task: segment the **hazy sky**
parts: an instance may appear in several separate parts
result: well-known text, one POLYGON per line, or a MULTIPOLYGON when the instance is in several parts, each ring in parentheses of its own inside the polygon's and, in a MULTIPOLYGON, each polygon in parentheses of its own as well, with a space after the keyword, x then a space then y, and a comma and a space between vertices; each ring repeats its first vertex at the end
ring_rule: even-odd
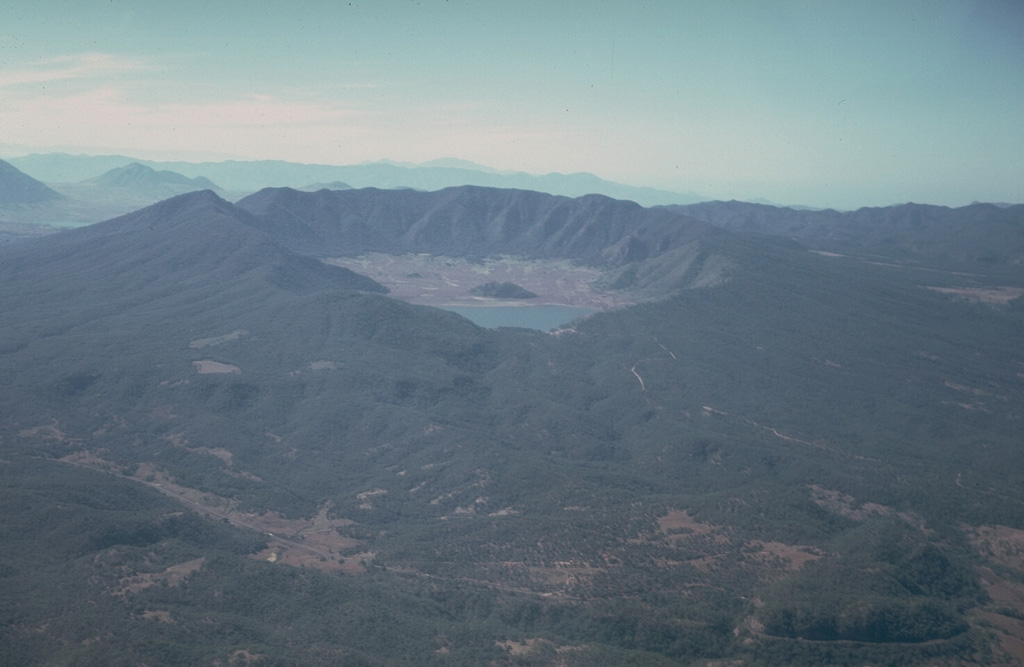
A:
POLYGON ((649 1, 579 1, 397 0, 340 2, 5 0, 0 5, 0 157, 32 152, 117 153, 152 159, 268 158, 343 165, 382 159, 417 162, 451 156, 499 168, 537 173, 587 171, 612 180, 705 195, 846 208, 911 201, 961 206, 974 200, 1024 202, 1024 0, 649 1))

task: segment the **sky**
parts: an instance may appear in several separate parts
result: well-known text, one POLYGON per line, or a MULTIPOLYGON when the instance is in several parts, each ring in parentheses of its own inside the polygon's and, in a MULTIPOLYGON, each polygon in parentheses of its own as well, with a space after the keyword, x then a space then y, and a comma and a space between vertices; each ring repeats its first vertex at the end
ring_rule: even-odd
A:
POLYGON ((612 181, 729 199, 841 208, 915 202, 959 206, 975 201, 1024 202, 1024 0, 543 1, 431 0, 332 1, 130 0, 5 0, 0 5, 0 158, 42 152, 125 155, 154 160, 271 159, 341 165, 386 160, 418 163, 451 156, 499 169, 541 173, 589 172, 612 181))

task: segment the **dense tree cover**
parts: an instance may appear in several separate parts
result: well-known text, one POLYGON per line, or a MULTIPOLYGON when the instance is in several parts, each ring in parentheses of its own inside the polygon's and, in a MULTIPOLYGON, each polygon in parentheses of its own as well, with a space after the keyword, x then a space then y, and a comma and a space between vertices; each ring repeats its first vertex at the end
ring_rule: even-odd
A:
MULTIPOLYGON (((919 273, 812 255, 788 243, 754 242, 691 227, 633 242, 614 225, 594 224, 565 201, 529 201, 552 226, 565 214, 578 226, 550 248, 599 248, 617 238, 608 275, 663 292, 658 300, 594 316, 559 336, 521 330, 482 330, 454 314, 394 301, 369 284, 289 251, 258 229, 288 230, 278 206, 303 194, 265 193, 269 218, 243 211, 207 193, 168 202, 120 221, 4 251, 0 268, 0 370, 7 384, 0 398, 0 448, 3 609, 0 646, 25 664, 227 663, 237 650, 260 655, 267 664, 677 664, 728 658, 752 664, 876 664, 999 659, 988 634, 971 621, 972 610, 988 604, 965 527, 991 523, 1024 530, 1024 471, 1019 467, 1022 311, 962 303, 919 287, 919 273), (254 558, 270 537, 203 516, 151 486, 161 478, 202 494, 212 506, 291 519, 324 516, 349 523, 328 528, 359 543, 329 556, 366 563, 366 573, 342 574, 254 558), (153 479, 126 480, 146 469, 153 479)), ((509 232, 539 229, 513 216, 518 194, 495 202, 474 191, 469 212, 499 210, 509 232)), ((451 228, 436 223, 402 237, 447 244, 451 228)), ((302 200, 329 221, 335 194, 302 200)), ((423 193, 403 193, 388 201, 376 193, 360 202, 389 208, 423 193)), ((1015 577, 1013 567, 988 562, 1002 576, 1015 577)), ((659 217, 652 229, 682 221, 659 217)), ((305 217, 293 212, 296 236, 305 217)))
POLYGON ((797 239, 809 247, 834 252, 860 254, 946 269, 953 267, 1000 274, 1003 279, 1019 279, 1019 268, 1024 255, 1024 228, 1021 224, 1024 205, 1003 206, 989 203, 976 203, 958 208, 910 203, 896 206, 876 208, 866 207, 854 211, 804 210, 734 201, 726 202, 717 201, 663 207, 724 228, 755 235, 780 236, 797 239))

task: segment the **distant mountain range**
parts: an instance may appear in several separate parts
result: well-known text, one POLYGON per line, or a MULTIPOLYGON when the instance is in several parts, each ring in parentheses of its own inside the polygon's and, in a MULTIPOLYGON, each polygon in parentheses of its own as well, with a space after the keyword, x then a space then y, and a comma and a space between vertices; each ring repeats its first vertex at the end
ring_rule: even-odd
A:
POLYGON ((924 266, 816 253, 789 239, 732 232, 680 213, 594 195, 575 198, 462 185, 437 191, 265 189, 232 203, 210 190, 186 193, 105 222, 0 247, 0 489, 1 647, 11 664, 203 664, 262 661, 272 664, 748 665, 1013 664, 1024 607, 1024 507, 1021 456, 1024 283, 1019 274, 961 273, 955 261, 924 266), (483 329, 452 313, 391 298, 376 281, 320 260, 370 252, 451 260, 513 257, 539 275, 582 266, 598 273, 597 287, 635 305, 600 312, 551 333, 515 328, 483 329))
MULTIPOLYGON (((56 154, 19 157, 15 162, 57 181, 52 189, 9 164, 0 175, 7 199, 34 199, 32 204, 5 205, 0 200, 0 234, 10 238, 39 235, 40 229, 24 223, 86 224, 120 215, 177 194, 208 188, 235 199, 250 189, 292 184, 304 191, 395 188, 432 191, 469 184, 495 182, 514 184, 529 199, 528 191, 542 190, 574 197, 590 192, 624 192, 623 187, 586 175, 534 177, 519 173, 500 172, 459 160, 441 160, 419 166, 395 163, 379 163, 349 167, 293 164, 284 162, 148 163, 170 165, 179 171, 160 170, 123 156, 88 157, 56 154), (221 174, 233 194, 225 191, 203 174, 221 174), (59 181, 83 176, 75 183, 59 181), (95 176, 93 171, 110 167, 95 176)), ((786 237, 815 250, 913 263, 955 263, 965 270, 996 270, 1014 272, 1024 265, 1024 205, 975 204, 957 208, 912 204, 847 211, 798 209, 734 201, 665 205, 664 209, 708 222, 715 226, 749 235, 786 237)), ((618 198, 655 202, 670 196, 668 192, 631 190, 618 198)), ((629 225, 637 208, 615 212, 629 225)), ((320 228, 318 235, 341 233, 320 228)), ((323 213, 308 212, 310 220, 323 213)), ((418 198, 413 194, 406 194, 411 202, 418 198)))
POLYGON ((161 195, 164 199, 183 192, 205 189, 220 190, 222 189, 205 177, 189 178, 177 173, 166 170, 157 171, 150 167, 137 163, 132 163, 123 167, 112 169, 97 177, 84 181, 100 186, 124 188, 144 193, 161 195))
POLYGON ((219 186, 204 177, 191 178, 166 170, 157 171, 147 166, 135 163, 113 168, 98 176, 73 183, 57 184, 52 189, 4 161, 0 166, 0 189, 8 195, 0 199, 0 236, 12 238, 39 235, 56 227, 88 224, 117 216, 178 194, 205 189, 220 190, 219 186))
POLYGON ((298 189, 305 191, 313 192, 324 189, 331 190, 345 190, 352 189, 352 187, 346 183, 339 181, 333 181, 328 183, 315 183, 304 186, 298 189))
POLYGON ((211 178, 229 191, 242 194, 277 186, 304 188, 310 184, 340 181, 352 187, 405 188, 436 190, 458 185, 471 185, 532 190, 573 197, 595 193, 648 205, 689 203, 702 200, 698 194, 678 193, 651 188, 630 186, 604 180, 588 173, 534 175, 518 172, 501 172, 460 160, 437 160, 417 166, 402 163, 382 162, 345 166, 291 163, 282 161, 233 161, 197 163, 148 161, 122 156, 85 156, 62 154, 35 154, 11 159, 11 164, 47 183, 72 183, 95 177, 111 169, 137 163, 157 169, 169 170, 191 177, 211 178))
MULTIPOLYGON (((279 243, 299 252, 321 256, 356 255, 371 251, 390 254, 421 253, 467 257, 507 255, 549 259, 572 259, 613 271, 629 264, 631 288, 670 290, 680 286, 676 281, 692 269, 697 240, 708 240, 720 234, 712 225, 680 224, 680 215, 594 194, 574 199, 529 191, 462 186, 433 192, 368 189, 306 193, 286 188, 269 188, 238 201, 237 206, 257 216, 257 226, 279 243)), ((626 280, 609 276, 609 281, 626 280)))
POLYGON ((1024 268, 1024 205, 1001 205, 978 203, 958 208, 952 208, 912 203, 882 208, 864 208, 847 212, 828 210, 800 210, 743 202, 706 202, 665 208, 732 231, 760 236, 776 236, 790 238, 817 250, 873 256, 904 261, 958 265, 986 270, 1002 268, 1018 272, 1024 268))

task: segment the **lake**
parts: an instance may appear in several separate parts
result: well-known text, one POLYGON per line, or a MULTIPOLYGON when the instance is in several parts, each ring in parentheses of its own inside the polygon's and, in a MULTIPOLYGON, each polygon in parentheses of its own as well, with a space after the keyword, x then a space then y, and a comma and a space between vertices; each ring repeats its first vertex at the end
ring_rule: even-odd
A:
POLYGON ((540 305, 536 306, 441 306, 445 310, 457 313, 481 327, 489 328, 506 327, 518 327, 549 331, 564 325, 577 318, 597 312, 595 309, 579 307, 540 305))

